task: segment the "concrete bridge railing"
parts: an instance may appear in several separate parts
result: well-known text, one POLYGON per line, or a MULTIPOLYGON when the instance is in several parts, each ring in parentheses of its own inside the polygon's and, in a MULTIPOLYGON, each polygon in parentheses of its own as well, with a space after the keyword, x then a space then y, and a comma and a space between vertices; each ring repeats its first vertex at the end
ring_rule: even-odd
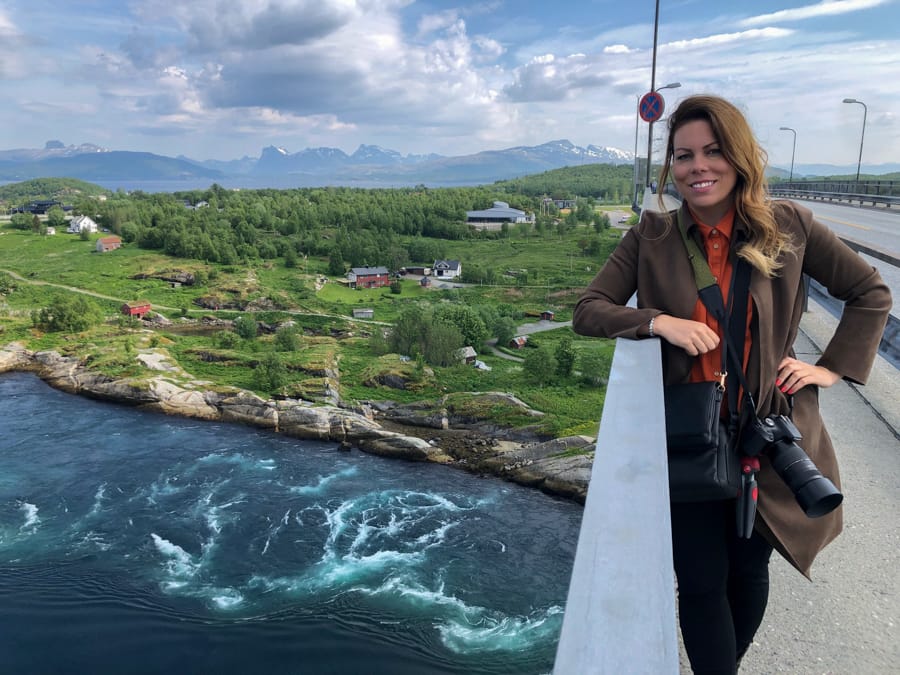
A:
POLYGON ((679 655, 675 608, 675 584, 673 575, 660 342, 657 338, 638 341, 620 339, 616 345, 599 432, 588 494, 586 500, 554 671, 555 675, 651 673, 678 673, 679 655))

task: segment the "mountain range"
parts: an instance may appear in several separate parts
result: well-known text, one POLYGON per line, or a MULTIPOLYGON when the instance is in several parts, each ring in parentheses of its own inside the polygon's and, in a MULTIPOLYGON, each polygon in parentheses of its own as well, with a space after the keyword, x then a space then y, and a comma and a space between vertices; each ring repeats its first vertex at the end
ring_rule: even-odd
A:
MULTIPOLYGON (((147 152, 115 151, 91 144, 67 145, 53 139, 40 149, 0 150, 0 181, 19 181, 42 177, 71 177, 106 185, 145 181, 165 181, 204 184, 218 182, 236 187, 342 185, 392 186, 424 183, 432 185, 471 185, 488 183, 563 167, 591 163, 632 164, 634 156, 632 152, 594 145, 578 146, 567 140, 557 140, 535 146, 521 146, 450 157, 435 154, 407 155, 375 145, 361 145, 352 154, 330 147, 307 148, 295 153, 273 145, 263 148, 258 158, 248 157, 228 161, 192 159, 184 156, 168 157, 147 152)), ((794 168, 795 176, 855 174, 856 166, 800 165, 794 168)), ((900 171, 900 164, 863 166, 863 173, 881 174, 900 171)), ((773 173, 786 176, 788 172, 775 169, 773 173)))

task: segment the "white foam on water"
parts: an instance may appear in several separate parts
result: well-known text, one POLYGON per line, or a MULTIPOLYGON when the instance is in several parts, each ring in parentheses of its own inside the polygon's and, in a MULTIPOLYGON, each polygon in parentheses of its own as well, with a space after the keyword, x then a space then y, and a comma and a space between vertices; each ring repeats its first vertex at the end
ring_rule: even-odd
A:
POLYGON ((152 540, 157 549, 166 559, 164 566, 164 570, 178 580, 188 579, 194 577, 200 569, 199 563, 195 562, 193 556, 182 548, 168 540, 161 537, 155 533, 151 533, 152 540))
POLYGON ((263 459, 249 456, 239 452, 231 452, 227 453, 219 452, 213 452, 197 459, 197 464, 230 464, 239 466, 250 469, 256 469, 268 471, 272 471, 277 468, 277 464, 275 460, 270 458, 263 459))
POLYGON ((333 560, 323 565, 323 571, 316 580, 329 586, 355 583, 375 575, 379 575, 386 570, 393 570, 418 567, 425 560, 424 554, 420 552, 402 552, 391 550, 381 550, 369 555, 357 556, 349 554, 337 560, 333 560))
POLYGON ((317 482, 313 485, 295 486, 289 487, 289 491, 293 494, 300 495, 316 495, 321 494, 326 491, 331 484, 340 479, 356 475, 358 472, 357 466, 350 466, 332 474, 317 477, 317 482))
POLYGON ((79 543, 78 545, 104 551, 109 551, 113 545, 107 542, 103 534, 93 531, 87 532, 79 543))
POLYGON ((216 589, 219 591, 210 598, 216 608, 223 610, 234 610, 244 603, 244 597, 238 590, 229 588, 230 589, 216 589))
POLYGON ((482 610, 478 621, 450 619, 438 626, 442 642, 448 648, 457 653, 512 652, 523 650, 537 644, 557 639, 562 624, 563 608, 559 606, 552 606, 545 609, 534 612, 529 616, 496 616, 486 610, 482 610))
POLYGON ((26 533, 33 534, 36 530, 41 521, 38 515, 39 510, 37 506, 27 502, 21 501, 19 504, 19 508, 24 514, 24 522, 19 529, 19 533, 26 533))
POLYGON ((98 514, 101 510, 103 501, 105 498, 105 494, 107 483, 101 483, 98 487, 94 495, 94 502, 88 514, 90 516, 98 514))

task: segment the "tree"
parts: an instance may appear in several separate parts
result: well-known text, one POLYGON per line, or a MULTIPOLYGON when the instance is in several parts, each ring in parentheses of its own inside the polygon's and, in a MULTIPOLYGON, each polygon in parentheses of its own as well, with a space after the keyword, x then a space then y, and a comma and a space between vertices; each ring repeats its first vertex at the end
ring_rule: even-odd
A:
POLYGON ((440 322, 455 326, 464 339, 464 345, 475 346, 480 345, 487 335, 487 329, 477 311, 467 305, 456 303, 446 303, 438 306, 434 313, 434 320, 440 322))
POLYGON ((254 372, 254 383, 258 389, 265 391, 273 391, 278 389, 284 385, 287 379, 287 371, 279 355, 274 351, 269 351, 258 364, 254 372))
POLYGON ((81 332, 100 322, 102 318, 102 313, 99 307, 92 301, 80 295, 58 296, 51 301, 50 305, 33 314, 33 323, 44 328, 49 331, 68 332, 81 332))
POLYGON ((65 212, 58 206, 53 206, 48 212, 47 224, 52 227, 60 228, 66 223, 65 212))
POLYGON ((345 273, 345 268, 344 259, 339 247, 335 246, 331 251, 329 257, 328 274, 335 276, 343 276, 345 273))
POLYGON ((242 338, 248 340, 253 339, 257 336, 258 328, 257 323, 254 318, 246 315, 243 315, 234 320, 233 325, 235 332, 242 338))
POLYGON ((390 351, 399 354, 413 356, 422 353, 424 345, 423 340, 427 327, 431 322, 431 310, 417 303, 407 307, 402 310, 391 331, 388 342, 390 351))
POLYGON ((507 345, 515 335, 517 327, 516 323, 512 318, 505 316, 500 316, 493 325, 493 333, 496 338, 498 345, 507 345))
POLYGON ((556 361, 556 373, 562 377, 567 377, 571 375, 574 368, 576 357, 576 353, 574 349, 572 339, 568 337, 564 337, 559 343, 554 353, 556 361))
POLYGON ((292 326, 283 326, 276 331, 274 342, 278 351, 287 352, 296 351, 300 345, 300 341, 298 337, 297 330, 292 326))
POLYGON ((600 386, 604 384, 609 371, 609 359, 606 353, 599 349, 591 349, 580 352, 579 360, 579 368, 581 375, 583 381, 594 386, 600 386))
POLYGON ((398 294, 398 295, 402 293, 402 287, 400 279, 394 279, 390 285, 390 290, 392 294, 398 294))
POLYGON ((297 255, 296 251, 293 246, 289 244, 289 245, 285 247, 284 254, 284 264, 286 268, 290 269, 296 267, 297 263, 297 255))
POLYGON ((546 347, 540 347, 528 352, 525 357, 523 365, 523 370, 529 379, 535 382, 541 386, 551 381, 556 370, 557 366, 555 358, 546 347))
POLYGON ((430 326, 427 333, 424 354, 425 361, 432 365, 445 367, 457 364, 457 352, 463 346, 463 336, 454 325, 438 322, 430 326))
POLYGON ((12 227, 21 230, 27 230, 31 229, 32 223, 32 219, 27 213, 16 213, 11 216, 10 221, 12 227))

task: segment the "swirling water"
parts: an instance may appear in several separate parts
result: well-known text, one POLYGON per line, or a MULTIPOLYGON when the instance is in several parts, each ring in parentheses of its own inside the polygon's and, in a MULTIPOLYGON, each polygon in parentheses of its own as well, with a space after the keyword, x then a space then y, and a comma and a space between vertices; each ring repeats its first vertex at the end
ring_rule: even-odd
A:
POLYGON ((63 394, 28 374, 0 374, 0 662, 3 672, 181 673, 546 673, 552 669, 582 507, 495 479, 484 479, 444 467, 338 452, 334 443, 300 441, 246 427, 168 417, 63 394))

